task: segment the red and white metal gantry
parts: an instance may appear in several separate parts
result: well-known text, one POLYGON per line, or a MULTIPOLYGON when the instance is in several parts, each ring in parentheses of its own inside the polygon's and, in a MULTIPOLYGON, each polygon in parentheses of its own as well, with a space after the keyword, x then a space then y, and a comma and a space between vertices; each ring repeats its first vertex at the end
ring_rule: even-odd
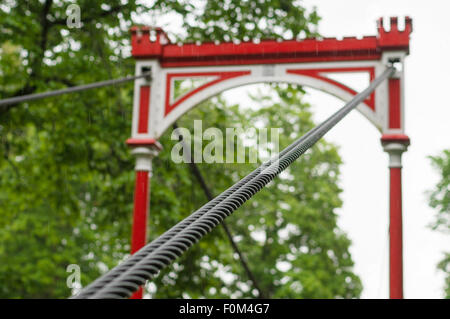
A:
MULTIPOLYGON (((402 217, 401 156, 410 143, 404 125, 404 59, 409 53, 409 37, 412 30, 412 20, 406 16, 403 30, 398 29, 398 18, 390 18, 390 30, 384 29, 382 17, 378 21, 378 34, 361 38, 351 37, 279 41, 263 40, 259 42, 183 44, 171 43, 162 28, 142 27, 132 27, 131 32, 132 55, 136 60, 136 75, 151 71, 151 78, 135 79, 132 131, 131 137, 127 142, 136 158, 136 178, 134 202, 134 216, 132 234, 132 254, 146 244, 146 233, 150 202, 149 189, 153 158, 162 148, 157 139, 179 118, 202 101, 229 89, 253 83, 272 82, 286 82, 311 87, 331 94, 347 102, 358 93, 348 86, 332 78, 331 74, 355 72, 367 74, 371 80, 384 71, 388 65, 395 64, 398 70, 389 80, 381 84, 371 96, 358 106, 358 110, 381 132, 381 141, 383 148, 389 155, 390 183, 390 298, 403 298, 402 251, 402 217), (180 96, 174 96, 174 82, 186 79, 202 79, 202 83, 180 96)), ((141 290, 135 297, 143 296, 141 290)))

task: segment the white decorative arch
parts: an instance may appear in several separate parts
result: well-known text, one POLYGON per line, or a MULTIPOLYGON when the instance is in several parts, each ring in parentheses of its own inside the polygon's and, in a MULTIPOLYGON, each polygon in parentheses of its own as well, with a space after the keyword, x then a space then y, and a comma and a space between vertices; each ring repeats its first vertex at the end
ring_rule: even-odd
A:
MULTIPOLYGON (((154 75, 150 85, 145 79, 137 79, 135 85, 135 93, 134 114, 132 134, 133 139, 158 139, 170 126, 174 122, 184 114, 203 101, 229 89, 257 83, 285 82, 310 87, 330 94, 346 102, 350 101, 357 92, 342 83, 327 77, 327 73, 366 72, 372 78, 383 72, 385 67, 380 61, 361 61, 318 63, 296 63, 260 65, 172 68, 161 68, 156 61, 137 61, 136 74, 151 69, 154 75), (173 79, 191 79, 197 77, 209 77, 209 82, 184 94, 177 99, 173 99, 173 79), (142 116, 148 116, 148 123, 146 129, 142 129, 142 116), (141 89, 148 86, 150 94, 142 95, 141 89), (148 115, 141 111, 142 107, 148 106, 148 115), (147 103, 141 99, 148 99, 147 103)), ((373 95, 371 101, 366 101, 358 106, 358 110, 379 130, 383 131, 385 119, 384 115, 387 107, 387 84, 383 83, 373 95)))

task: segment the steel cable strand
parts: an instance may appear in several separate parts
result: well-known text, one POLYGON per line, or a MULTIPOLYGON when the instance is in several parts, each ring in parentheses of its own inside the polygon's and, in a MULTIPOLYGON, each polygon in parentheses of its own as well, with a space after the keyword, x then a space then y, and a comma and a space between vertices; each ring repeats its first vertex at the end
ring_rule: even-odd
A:
POLYGON ((235 196, 239 196, 239 200, 234 202, 228 200, 222 206, 226 208, 222 213, 215 216, 210 216, 211 213, 207 213, 194 223, 192 227, 198 228, 203 231, 196 232, 197 236, 193 240, 185 241, 184 233, 189 231, 190 227, 153 252, 143 260, 117 278, 117 280, 106 287, 102 290, 92 296, 92 298, 125 298, 130 296, 134 290, 125 290, 130 286, 129 282, 130 274, 135 282, 137 272, 141 274, 139 283, 136 287, 140 286, 147 280, 155 276, 155 272, 144 271, 150 267, 157 267, 154 258, 158 259, 162 256, 167 257, 167 252, 169 251, 175 254, 170 254, 172 261, 182 254, 202 237, 213 229, 211 223, 216 226, 226 217, 228 217, 235 209, 235 203, 241 205, 275 177, 275 172, 270 175, 260 175, 259 181, 252 181, 252 183, 256 183, 251 192, 245 192, 235 196), (182 245, 179 241, 183 241, 182 245))
MULTIPOLYGON (((167 251, 173 251, 179 256, 202 237, 203 235, 212 230, 210 223, 216 226, 226 217, 230 215, 233 211, 260 190, 276 176, 286 166, 282 165, 276 170, 266 170, 251 182, 251 187, 245 190, 239 190, 233 195, 235 198, 229 198, 222 203, 221 208, 225 208, 218 214, 214 214, 219 218, 217 219, 213 216, 214 212, 209 212, 199 219, 190 227, 178 234, 165 244, 154 251, 142 261, 117 278, 116 282, 111 283, 109 287, 105 287, 102 295, 102 290, 92 297, 94 298, 123 298, 128 297, 133 293, 133 289, 126 290, 131 285, 128 283, 130 276, 135 280, 137 271, 141 274, 139 283, 142 284, 147 280, 153 278, 154 274, 144 270, 151 266, 156 266, 153 258, 158 258, 159 256, 167 254, 167 251), (198 233, 194 240, 184 242, 181 246, 179 241, 183 241, 184 233, 189 231, 191 227, 199 228, 204 231, 198 233)), ((287 156, 286 161, 291 162, 295 159, 295 155, 299 155, 305 151, 302 147, 299 152, 295 152, 293 156, 287 156)))
MULTIPOLYGON (((118 276, 122 272, 141 260, 147 254, 160 246, 194 221, 226 198, 235 191, 259 174, 262 169, 271 164, 272 158, 235 184, 192 214, 177 224, 153 241, 140 250, 106 274, 96 280, 86 287, 78 294, 71 298, 86 298, 118 276)), ((305 135, 299 138, 281 152, 277 156, 282 156, 296 145, 302 141, 320 127, 319 125, 311 130, 305 135)))
MULTIPOLYGON (((251 180, 260 173, 260 171, 271 163, 272 159, 271 159, 256 169, 238 182, 206 204, 189 216, 171 228, 162 235, 147 245, 123 262, 106 274, 100 277, 86 287, 78 294, 72 297, 76 299, 81 298, 86 298, 93 294, 96 291, 110 282, 122 272, 135 264, 149 253, 163 244, 173 236, 196 220, 201 216, 251 180)), ((282 156, 312 133, 320 127, 318 126, 311 130, 305 135, 299 138, 294 142, 277 155, 282 156)))
MULTIPOLYGON (((330 124, 326 130, 321 130, 321 134, 314 134, 318 136, 314 140, 310 139, 309 143, 306 143, 295 152, 289 152, 289 161, 279 161, 278 166, 281 162, 279 168, 281 167, 283 171, 291 162, 297 158, 302 154, 313 144, 324 135, 324 134, 350 111, 366 98, 369 93, 382 81, 394 71, 395 69, 389 68, 379 77, 373 81, 369 87, 364 91, 359 94, 350 102, 326 121, 317 127, 316 128, 322 127, 323 124, 330 124), (347 106, 347 109, 339 115, 339 112, 343 111, 347 106)), ((244 195, 245 200, 248 200, 250 193, 255 193, 260 190, 262 186, 260 186, 253 188, 249 187, 253 191, 244 195)), ((270 178, 265 181, 263 186, 268 183, 272 178, 278 174, 281 170, 277 170, 277 174, 274 175, 270 178)), ((293 147, 287 147, 281 154, 293 147)), ((309 137, 313 134, 308 134, 303 137, 309 137)), ((314 129, 307 133, 314 133, 314 129)), ((242 205, 242 202, 238 200, 238 204, 242 205)), ((231 215, 232 210, 227 213, 231 215)), ((242 181, 246 180, 248 178, 244 178, 242 181)), ((233 189, 235 187, 231 187, 229 190, 233 189)), ((302 139, 301 137, 297 142, 302 139)), ((266 174, 268 171, 266 168, 266 174)), ((219 195, 218 198, 222 196, 219 195)), ((207 230, 210 231, 211 229, 207 230)))
POLYGON ((253 196, 256 192, 260 190, 291 163, 302 154, 313 144, 322 137, 326 131, 315 136, 303 146, 293 150, 278 164, 276 169, 271 165, 252 181, 248 188, 244 190, 239 190, 233 194, 234 198, 229 198, 222 204, 220 208, 214 209, 203 216, 182 232, 178 234, 168 242, 156 250, 139 263, 116 279, 118 282, 113 283, 104 289, 104 296, 100 292, 94 295, 93 298, 121 298, 130 296, 133 291, 128 291, 124 296, 123 294, 130 285, 128 282, 130 277, 135 281, 137 272, 141 274, 140 280, 140 284, 153 277, 156 273, 145 271, 149 267, 157 266, 152 258, 157 258, 163 256, 167 257, 167 252, 174 252, 170 255, 173 261, 208 232, 212 230, 211 224, 216 227, 224 218, 228 216, 237 208, 253 196), (193 240, 185 241, 185 237, 184 233, 189 233, 189 228, 199 229, 193 240), (220 210, 218 213, 214 214, 213 210, 220 210))
POLYGON ((85 298, 93 294, 98 289, 108 283, 116 277, 125 269, 127 269, 139 261, 150 252, 162 245, 180 231, 189 225, 218 203, 231 194, 236 189, 243 185, 255 175, 257 174, 255 169, 253 176, 247 176, 245 180, 241 180, 240 185, 235 185, 234 189, 229 189, 217 197, 211 202, 208 203, 187 218, 174 226, 152 242, 141 249, 118 266, 93 282, 85 288, 77 295, 72 298, 85 298))
MULTIPOLYGON (((258 183, 252 187, 253 191, 251 192, 244 192, 238 195, 238 201, 228 200, 228 205, 224 205, 225 210, 215 216, 209 216, 213 214, 205 215, 198 221, 194 224, 198 224, 200 231, 194 241, 187 242, 188 246, 184 242, 182 246, 177 242, 168 246, 163 248, 175 252, 179 256, 197 241, 205 234, 211 230, 210 222, 217 226, 224 218, 228 216, 234 211, 236 207, 235 205, 241 206, 244 202, 250 198, 266 184, 275 177, 275 172, 272 172, 271 176, 266 174, 259 177, 263 180, 263 183, 258 183)), ((115 287, 111 286, 108 294, 111 298, 111 291, 118 293, 122 292, 123 285, 120 284, 115 287)), ((142 267, 138 269, 141 270, 149 266, 156 265, 151 259, 148 263, 141 263, 142 267)), ((177 234, 176 240, 183 238, 183 234, 177 234)), ((167 254, 167 251, 163 251, 159 256, 167 254)), ((152 274, 148 273, 146 277, 150 277, 152 274)), ((191 226, 197 228, 197 225, 191 226)), ((185 232, 189 232, 189 230, 185 230, 185 232)), ((94 295, 94 299, 98 296, 94 295)), ((124 285, 128 287, 128 284, 124 285)), ((158 258, 157 254, 156 258, 158 258)))
POLYGON ((127 82, 141 78, 148 77, 152 74, 148 73, 141 73, 143 74, 133 76, 129 76, 122 78, 110 80, 96 82, 82 85, 74 86, 62 89, 44 92, 12 97, 0 100, 0 109, 8 105, 14 104, 41 99, 60 95, 98 88, 127 82))
MULTIPOLYGON (((92 294, 97 289, 113 279, 120 271, 133 265, 140 260, 147 254, 160 246, 180 231, 189 225, 218 203, 229 196, 234 191, 246 183, 259 173, 262 168, 260 167, 221 194, 214 199, 213 201, 209 202, 185 219, 174 226, 152 242, 131 256, 125 261, 106 274, 96 280, 84 289, 77 295, 73 298, 84 298, 92 294)), ((265 165, 269 165, 266 162, 265 165)))

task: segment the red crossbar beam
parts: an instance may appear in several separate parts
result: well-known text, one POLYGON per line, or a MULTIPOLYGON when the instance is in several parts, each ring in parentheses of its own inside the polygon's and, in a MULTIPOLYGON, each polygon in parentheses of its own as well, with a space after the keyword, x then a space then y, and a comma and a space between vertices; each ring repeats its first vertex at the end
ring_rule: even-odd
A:
POLYGON ((390 20, 392 29, 385 31, 381 18, 378 22, 378 36, 366 36, 360 39, 353 37, 346 37, 341 40, 333 38, 279 41, 273 40, 264 40, 259 43, 249 42, 243 42, 238 44, 230 42, 217 44, 208 42, 200 44, 189 43, 181 45, 169 43, 167 36, 161 28, 131 27, 132 41, 132 55, 137 59, 145 59, 154 58, 159 59, 163 67, 214 65, 233 65, 275 63, 313 62, 322 61, 334 61, 377 60, 381 58, 381 52, 389 50, 409 50, 409 35, 412 31, 412 21, 408 16, 405 20, 405 28, 401 32, 397 26, 397 17, 390 20))

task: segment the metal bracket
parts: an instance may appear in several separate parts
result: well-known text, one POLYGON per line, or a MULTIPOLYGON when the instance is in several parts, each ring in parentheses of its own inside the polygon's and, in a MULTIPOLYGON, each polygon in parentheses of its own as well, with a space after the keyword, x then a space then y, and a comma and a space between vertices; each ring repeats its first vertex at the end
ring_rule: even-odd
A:
POLYGON ((152 72, 151 67, 146 66, 141 68, 141 74, 149 73, 148 74, 148 76, 144 77, 144 78, 146 82, 145 84, 151 84, 152 78, 152 72))

